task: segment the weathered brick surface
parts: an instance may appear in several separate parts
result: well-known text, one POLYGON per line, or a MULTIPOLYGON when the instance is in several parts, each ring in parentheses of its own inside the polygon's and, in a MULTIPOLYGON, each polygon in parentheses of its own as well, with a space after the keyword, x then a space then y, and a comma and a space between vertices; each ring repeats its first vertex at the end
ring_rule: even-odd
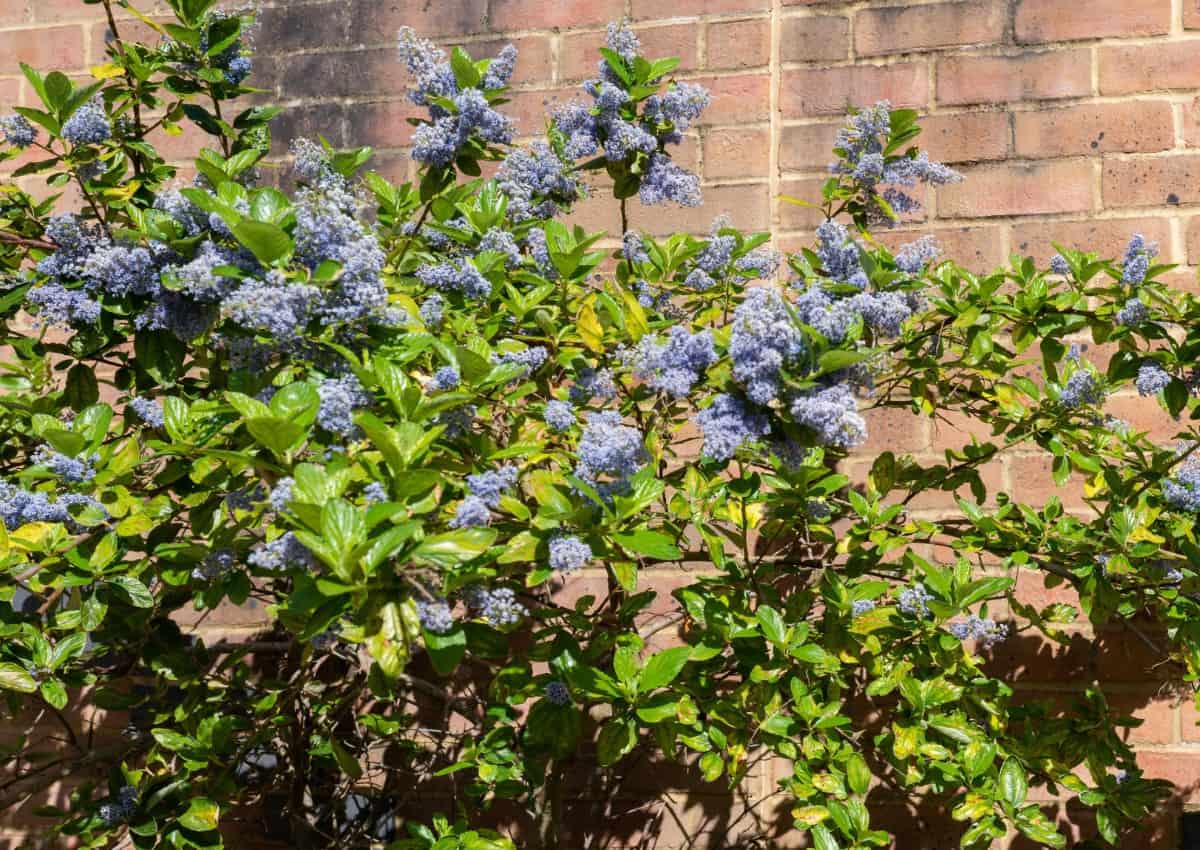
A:
MULTIPOLYGON (((879 238, 891 247, 934 232, 947 254, 974 269, 992 268, 1012 251, 1046 260, 1055 243, 1114 256, 1134 231, 1160 243, 1164 259, 1181 264, 1171 279, 1195 291, 1200 239, 1200 0, 781 0, 333 0, 265 0, 255 80, 291 109, 278 125, 275 153, 282 156, 291 137, 322 135, 338 145, 371 144, 377 151, 374 167, 394 180, 411 178, 408 118, 420 113, 403 97, 407 78, 395 58, 395 32, 403 24, 446 45, 463 44, 479 57, 512 40, 521 49, 510 108, 525 139, 539 133, 546 109, 578 95, 578 82, 593 75, 606 21, 628 14, 649 53, 681 57, 676 76, 710 86, 713 104, 679 150, 679 161, 701 173, 707 203, 690 211, 630 209, 634 225, 658 234, 677 229, 703 233, 716 213, 727 212, 740 227, 772 230, 778 247, 794 249, 809 242, 820 212, 780 201, 780 194, 817 200, 843 110, 885 98, 924 113, 922 143, 934 157, 956 164, 969 180, 928 193, 925 212, 879 238)), ((1090 634, 1076 628, 1060 646, 1023 635, 995 649, 990 667, 1015 681, 1023 697, 1051 696, 1065 707, 1070 693, 1095 676, 1109 683, 1114 709, 1146 722, 1127 733, 1148 772, 1176 781, 1182 801, 1200 805, 1200 714, 1159 686, 1153 654, 1127 633, 1090 634)), ((103 56, 107 31, 97 7, 74 0, 14 0, 0 5, 0 102, 32 105, 34 96, 16 63, 59 68, 81 79, 103 56)), ((871 441, 847 469, 860 479, 880 449, 914 453, 928 461, 987 433, 969 422, 922 422, 902 412, 870 413, 871 441)), ((1003 489, 1031 500, 1057 495, 1072 508, 1086 513, 1077 482, 1054 486, 1045 456, 1024 451, 981 470, 991 500, 1003 489)), ((910 812, 897 802, 880 821, 898 827, 901 847, 951 846, 957 833, 931 812, 910 812)), ((265 611, 247 608, 179 619, 211 640, 250 634, 264 622, 265 611)), ((1112 397, 1107 410, 1169 444, 1179 426, 1136 395, 1112 397)), ((1164 850, 1178 845, 1175 807, 1121 846, 1164 850)), ((617 229, 617 205, 599 193, 577 209, 576 220, 592 229, 617 229)), ((1074 599, 1064 587, 1046 588, 1039 574, 1022 573, 1017 593, 1037 607, 1074 599)), ((729 846, 701 813, 728 810, 728 799, 710 794, 685 828, 712 835, 695 846, 729 846)), ((197 139, 159 136, 165 150, 185 176, 197 139)), ((953 507, 944 495, 915 502, 911 509, 931 516, 953 507)), ((685 842, 677 824, 657 833, 659 850, 685 842)), ((0 848, 26 828, 27 820, 0 823, 0 848)), ((647 575, 665 594, 688 575, 647 575)), ((783 828, 773 846, 804 846, 804 838, 783 828)), ((631 843, 647 833, 647 824, 630 820, 625 829, 631 843)), ((142 32, 145 26, 118 12, 123 31, 142 32)), ((1086 816, 1071 809, 1084 837, 1095 833, 1086 816)), ((50 190, 37 178, 22 183, 41 197, 50 190)), ((596 577, 581 576, 575 592, 585 592, 596 577)), ((1086 352, 1102 366, 1109 349, 1086 352)), ((1061 801, 1046 801, 1052 813, 1062 813, 1061 801)))

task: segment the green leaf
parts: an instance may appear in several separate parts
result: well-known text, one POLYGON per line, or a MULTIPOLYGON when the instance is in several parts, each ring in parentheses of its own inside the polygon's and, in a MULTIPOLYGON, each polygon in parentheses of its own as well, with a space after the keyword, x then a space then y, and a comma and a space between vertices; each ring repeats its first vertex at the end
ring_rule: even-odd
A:
POLYGON ((557 705, 542 698, 536 702, 530 710, 527 720, 525 735, 527 744, 533 749, 547 752, 558 758, 566 758, 575 751, 582 727, 582 717, 576 705, 557 705))
POLYGON ((68 694, 62 682, 56 678, 43 680, 40 684, 40 692, 43 698, 48 704, 57 709, 62 709, 67 705, 68 699, 68 694))
POLYGON ((196 741, 189 737, 168 729, 162 728, 156 728, 152 730, 152 734, 155 739, 160 745, 169 750, 177 752, 190 749, 194 749, 197 745, 196 741))
POLYGON ((467 644, 466 634, 461 626, 457 626, 446 634, 438 634, 425 630, 424 635, 426 648, 434 668, 438 673, 444 676, 451 674, 457 667, 465 655, 467 644))
POLYGON ((846 767, 848 784, 855 794, 866 794, 869 788, 871 776, 871 771, 862 756, 857 753, 853 753, 848 760, 846 767))
POLYGON ((633 749, 637 742, 637 727, 632 718, 610 717, 603 725, 597 740, 597 757, 600 764, 605 766, 613 764, 633 749))
POLYGON ((68 372, 64 395, 65 400, 74 410, 81 410, 89 405, 95 404, 99 399, 99 391, 98 382, 93 369, 81 363, 72 367, 68 372))
POLYGON ((1015 809, 1023 803, 1027 795, 1028 785, 1024 769, 1016 759, 1008 758, 1002 765, 998 781, 998 787, 1002 799, 1015 809))
POLYGON ((473 88, 478 87, 481 81, 481 76, 472 59, 461 47, 455 47, 451 54, 451 66, 457 82, 460 88, 473 88))
POLYGON ((755 613, 756 617, 763 630, 764 634, 771 643, 780 646, 784 646, 786 634, 786 626, 781 615, 774 609, 767 605, 760 605, 755 613))
POLYGON ((465 528, 429 537, 418 546, 411 555, 414 560, 423 560, 442 567, 452 567, 473 560, 488 549, 497 536, 497 532, 489 528, 465 528))
POLYGON ((307 433, 306 427, 296 421, 274 417, 246 419, 246 428, 257 442, 269 449, 281 460, 292 450, 300 445, 307 433))
POLYGON ((248 219, 244 219, 230 227, 237 239, 257 257, 264 265, 268 265, 290 253, 293 248, 293 241, 283 229, 276 225, 248 219))
POLYGON ((12 690, 24 693, 32 693, 38 690, 38 686, 32 675, 23 668, 14 663, 0 663, 0 689, 12 690))
POLYGON ((218 825, 220 810, 218 804, 205 797, 191 799, 188 810, 179 819, 180 825, 187 829, 199 832, 205 832, 215 830, 218 825))
POLYGON ((646 663, 639 678, 639 688, 644 694, 656 689, 670 684, 680 673, 690 657, 691 650, 690 646, 680 646, 661 651, 650 658, 646 663))
POLYGON ((632 532, 621 532, 615 533, 611 536, 622 548, 634 555, 641 555, 662 561, 674 561, 681 560, 683 555, 680 549, 672 542, 671 538, 658 532, 647 530, 640 530, 632 532))
POLYGON ((136 578, 126 575, 120 575, 109 578, 109 583, 120 589, 128 599, 133 606, 140 608, 150 608, 154 606, 154 598, 146 586, 136 578))
POLYGON ((813 843, 815 850, 840 850, 839 845, 832 833, 824 824, 818 823, 811 827, 811 832, 813 839, 813 843))

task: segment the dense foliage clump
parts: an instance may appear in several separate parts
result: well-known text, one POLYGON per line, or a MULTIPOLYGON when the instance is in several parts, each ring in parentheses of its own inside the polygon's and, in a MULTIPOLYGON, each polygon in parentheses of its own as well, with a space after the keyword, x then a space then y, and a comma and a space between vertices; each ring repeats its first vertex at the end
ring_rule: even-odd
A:
MULTIPOLYGON (((174 0, 154 46, 113 38, 92 83, 22 69, 40 102, 0 121, 15 172, 81 198, 75 210, 6 185, 0 198, 0 319, 7 355, 0 387, 0 681, 8 711, 31 731, 4 743, 0 807, 19 806, 65 778, 71 795, 43 811, 46 834, 82 847, 238 847, 264 830, 296 847, 482 848, 607 846, 628 781, 676 760, 694 780, 735 788, 766 759, 777 759, 778 791, 717 843, 761 847, 781 830, 806 830, 820 850, 889 846, 874 805, 880 790, 944 806, 970 848, 1017 831, 1042 846, 1068 841, 1029 795, 1039 787, 1090 808, 1099 838, 1116 845, 1166 794, 1164 783, 1143 779, 1100 682, 1080 693, 1072 710, 1025 698, 984 658, 1005 640, 1059 639, 1080 613, 1096 627, 1123 623, 1151 644, 1182 683, 1200 673, 1195 526, 1200 507, 1193 364, 1200 349, 1200 303, 1161 284, 1155 248, 1136 236, 1120 263, 1064 250, 1043 269, 1027 258, 983 277, 943 259, 929 237, 889 252, 870 235, 916 207, 908 188, 961 179, 914 147, 916 114, 878 104, 853 114, 838 138, 813 249, 784 256, 720 218, 707 235, 652 238, 627 228, 628 203, 697 205, 701 182, 670 157, 709 101, 702 87, 672 79, 675 59, 644 59, 636 34, 616 23, 582 97, 550 115, 545 137, 521 149, 503 106, 517 51, 481 60, 399 33, 413 101, 427 110, 412 137, 421 180, 399 186, 366 169, 372 152, 296 141, 282 181, 269 160, 271 107, 234 108, 250 93, 249 18, 213 10, 211 0, 174 0), (851 482, 841 461, 870 435, 873 409, 970 424, 981 437, 933 462, 879 452, 865 481, 851 482), (984 487, 983 466, 1023 446, 1046 451, 1057 483, 1082 476, 1087 513, 984 487), (1163 447, 1105 414, 1106 397, 1129 386, 1179 419, 1178 442, 1163 447), (186 185, 155 149, 157 134, 185 129, 211 137, 186 185), (201 640, 193 624, 254 601, 271 622, 255 635, 201 640), (566 223, 577 200, 611 191, 621 204, 620 230, 608 237, 566 223), (1074 588, 1081 603, 1033 609, 1012 594, 1022 570, 1074 588), (958 507, 937 519, 913 509, 914 500, 940 491, 958 507), (646 574, 688 565, 669 595, 646 574), (1116 351, 1104 365, 1085 359, 1088 340, 1116 351)), ((661 823, 675 798, 665 792, 646 803, 661 823)))

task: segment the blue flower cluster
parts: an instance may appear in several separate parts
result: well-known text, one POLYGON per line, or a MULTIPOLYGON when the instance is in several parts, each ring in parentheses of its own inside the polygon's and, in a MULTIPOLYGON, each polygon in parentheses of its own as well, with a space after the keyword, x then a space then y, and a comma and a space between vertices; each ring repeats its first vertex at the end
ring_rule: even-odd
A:
POLYGON ((37 137, 36 131, 32 124, 22 115, 16 114, 8 116, 0 117, 0 131, 4 136, 6 142, 18 148, 24 148, 34 143, 37 137))
POLYGON ((515 625, 528 614, 528 610, 516 600, 514 591, 505 587, 489 589, 473 585, 464 591, 465 600, 470 607, 477 610, 482 618, 494 627, 499 628, 515 625))
POLYGON ((1008 637, 1009 629, 1007 624, 997 623, 989 618, 981 618, 973 613, 964 621, 949 624, 947 628, 952 635, 961 641, 974 640, 979 642, 985 647, 990 647, 1008 637))
POLYGON ((1163 494, 1169 504, 1180 510, 1192 513, 1200 513, 1200 461, 1193 456, 1188 458, 1180 468, 1175 472, 1174 476, 1163 483, 1163 494))
POLYGON ((418 316, 422 323, 431 329, 435 330, 441 325, 443 318, 444 301, 438 293, 430 293, 419 307, 418 316))
POLYGON ((696 419, 704 438, 702 454, 706 457, 721 461, 731 459, 740 447, 753 440, 766 436, 771 428, 766 415, 749 407, 738 397, 726 393, 715 397, 711 405, 699 412, 696 419))
POLYGON ((710 331, 705 330, 692 334, 680 326, 670 328, 666 342, 660 342, 652 336, 644 336, 634 349, 623 352, 625 360, 632 368, 636 376, 655 389, 664 392, 677 399, 686 397, 706 369, 718 360, 710 331))
POLYGON ((40 321, 47 325, 78 326, 94 324, 100 317, 102 310, 100 303, 89 297, 82 291, 68 289, 58 282, 50 282, 30 290, 26 293, 26 302, 40 321))
POLYGON ((565 706, 572 704, 573 701, 570 693, 566 685, 559 681, 550 681, 545 687, 544 691, 547 701, 554 705, 565 706))
POLYGON ((576 416, 573 406, 568 402, 557 400, 552 400, 546 404, 543 416, 545 422, 552 430, 562 432, 568 430, 576 424, 576 416))
POLYGON ((421 266, 416 272, 417 277, 427 286, 446 292, 461 292, 466 298, 479 299, 487 298, 491 293, 492 285, 468 259, 457 263, 451 262, 421 266))
POLYGON ((349 437, 357 431, 352 418, 355 410, 369 406, 373 397, 364 389, 354 374, 348 374, 338 378, 325 380, 318 387, 320 402, 317 417, 318 424, 327 431, 349 437))
POLYGON ((36 522, 63 523, 73 530, 80 528, 68 510, 73 506, 93 507, 102 511, 101 504, 85 494, 62 493, 52 502, 45 491, 29 491, 4 482, 0 482, 0 516, 7 530, 12 531, 26 524, 36 522))
POLYGON ((236 553, 230 548, 221 548, 211 552, 198 564, 194 567, 191 574, 194 579, 202 581, 214 581, 230 573, 237 566, 236 553))
POLYGON ((857 401, 852 391, 844 384, 836 384, 826 388, 807 391, 792 400, 790 411, 797 422, 812 429, 821 444, 841 448, 853 447, 865 441, 867 436, 866 422, 857 410, 857 401))
POLYGON ((250 565, 269 571, 280 571, 292 568, 311 568, 316 562, 310 550, 299 541, 292 532, 287 532, 278 538, 254 549, 247 558, 250 565))
POLYGON ((734 310, 729 348, 734 378, 743 385, 750 400, 761 405, 767 405, 777 397, 780 391, 781 369, 805 352, 803 334, 793 321, 779 292, 771 288, 760 287, 748 290, 745 300, 734 310))
POLYGON ((1127 300, 1120 310, 1116 314, 1116 319, 1119 324, 1129 327, 1136 327, 1148 319, 1150 314, 1147 306, 1138 298, 1134 297, 1127 300))
POLYGON ((466 482, 469 495, 460 503, 450 524, 453 528, 479 527, 489 525, 491 518, 490 510, 499 507, 501 497, 515 486, 519 473, 515 466, 507 465, 496 470, 468 476, 466 482))
POLYGON ((1135 382, 1136 388, 1141 396, 1153 396, 1164 390, 1172 381, 1171 375, 1154 362, 1147 362, 1140 366, 1135 382))
POLYGON ((941 252, 933 236, 925 236, 913 242, 902 245, 896 253, 894 259, 898 269, 908 275, 918 275, 928 266, 936 261, 941 252))
MULTIPOLYGON (((413 136, 412 158, 437 168, 449 166, 468 143, 477 140, 490 144, 509 144, 515 131, 510 120, 491 106, 484 90, 472 87, 460 89, 450 64, 442 50, 418 36, 410 26, 400 29, 398 45, 401 58, 416 81, 408 96, 414 103, 428 107, 430 118, 419 126, 413 136), (439 99, 453 101, 453 112, 435 101, 439 99)), ((481 84, 489 91, 504 88, 515 66, 516 48, 509 44, 490 66, 481 84)))
POLYGON ((112 129, 101 98, 96 96, 79 106, 75 111, 63 124, 61 130, 62 138, 74 145, 87 145, 100 143, 110 138, 112 134, 112 129))
POLYGON ((498 354, 494 355, 494 362, 498 364, 515 364, 521 366, 523 375, 532 374, 544 364, 548 355, 548 350, 540 345, 513 351, 503 351, 498 354))
POLYGON ((584 367, 578 373, 574 383, 569 391, 570 398, 573 403, 581 405, 588 404, 592 399, 609 400, 616 396, 617 390, 611 371, 605 370, 598 370, 591 367, 584 367))
POLYGON ((387 502, 389 498, 387 489, 382 482, 374 481, 366 485, 363 490, 363 495, 368 505, 380 504, 387 502))
POLYGON ((876 602, 872 600, 863 599, 865 600, 855 600, 852 604, 851 608, 852 612, 852 616, 856 618, 864 615, 876 609, 876 602))
POLYGON ((1127 246, 1122 265, 1122 283, 1129 286, 1138 286, 1144 281, 1151 262, 1158 252, 1157 243, 1147 242, 1141 234, 1135 234, 1127 246))
POLYGON ((549 564, 552 569, 565 573, 570 573, 580 568, 592 559, 593 554, 589 545, 578 537, 571 535, 558 535, 551 538, 548 544, 549 552, 549 564))
POLYGON ((506 157, 497 174, 497 185, 509 199, 508 212, 513 221, 518 222, 536 218, 553 218, 583 195, 583 186, 574 177, 567 166, 545 142, 536 141, 527 148, 515 149, 506 157))
POLYGON ((46 446, 39 446, 34 452, 30 458, 33 464, 44 466, 62 482, 74 484, 89 483, 94 479, 95 475, 94 463, 98 458, 97 454, 84 458, 69 457, 46 446))
POLYGON ((916 584, 902 590, 899 595, 898 606, 902 613, 922 619, 928 617, 930 612, 928 603, 934 599, 923 584, 916 584))
POLYGON ((438 369, 426 385, 426 390, 431 393, 449 391, 458 387, 461 379, 460 373, 456 365, 448 365, 438 369))
POLYGON ((650 459, 643 445, 643 437, 636 429, 626 426, 622 422, 620 414, 614 411, 588 413, 587 422, 582 433, 578 450, 578 462, 574 470, 577 477, 601 490, 602 494, 623 490, 627 481, 650 459))
POLYGON ((822 269, 830 279, 864 289, 869 281, 861 265, 859 246, 850 236, 845 226, 828 218, 816 229, 817 243, 815 252, 821 261, 822 269))
POLYGON ((1083 406, 1100 404, 1104 398, 1103 388, 1093 373, 1082 366, 1069 377, 1059 396, 1059 402, 1065 409, 1076 409, 1083 406))
POLYGON ((277 512, 282 512, 286 510, 293 497, 293 491, 295 484, 294 478, 288 477, 284 477, 279 479, 269 492, 268 497, 268 503, 272 509, 277 512))
POLYGON ((1049 265, 1052 272, 1057 275, 1064 277, 1069 276, 1071 271, 1069 263, 1061 254, 1057 253, 1051 257, 1049 265))
POLYGON ((454 628, 454 619, 450 607, 444 599, 438 599, 430 602, 420 601, 416 603, 417 617, 423 629, 435 634, 446 634, 454 628))
MULTIPOLYGON (((921 183, 937 186, 962 181, 961 175, 944 165, 930 160, 924 151, 914 156, 886 157, 884 152, 891 128, 891 107, 886 100, 857 112, 837 134, 834 146, 842 155, 829 169, 833 173, 848 176, 861 192, 882 197, 896 213, 901 214, 919 209, 916 199, 894 187, 901 186, 909 188, 921 183), (886 184, 892 187, 878 194, 879 184, 886 184)), ((890 218, 877 212, 878 219, 892 223, 890 218)))
POLYGON ((98 807, 97 814, 106 827, 111 828, 127 821, 134 815, 138 806, 139 793, 135 787, 126 785, 120 788, 115 796, 110 798, 98 807))
POLYGON ((165 420, 163 408, 156 400, 145 397, 135 397, 128 403, 128 408, 149 426, 156 428, 162 428, 165 420))

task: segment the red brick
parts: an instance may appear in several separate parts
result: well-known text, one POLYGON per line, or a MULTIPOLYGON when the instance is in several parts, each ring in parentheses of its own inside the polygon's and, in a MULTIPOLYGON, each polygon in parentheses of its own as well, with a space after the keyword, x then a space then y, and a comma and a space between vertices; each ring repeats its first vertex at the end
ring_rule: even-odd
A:
POLYGON ((708 107, 701 116, 700 124, 710 126, 753 122, 767 119, 769 111, 770 74, 747 74, 719 77, 699 78, 694 81, 708 88, 712 98, 708 107))
POLYGON ((748 68, 767 65, 770 60, 770 21, 765 18, 739 21, 716 22, 707 26, 707 48, 706 67, 715 70, 748 68))
POLYGON ((1182 106, 1183 118, 1183 132, 1185 145, 1189 147, 1200 147, 1200 98, 1195 98, 1190 102, 1182 106))
MULTIPOLYGON (((632 0, 632 15, 635 20, 657 19, 700 15, 757 12, 771 12, 771 0, 632 0)), ((619 12, 612 17, 621 16, 619 12)))
POLYGON ((1111 207, 1171 205, 1181 203, 1194 203, 1200 200, 1200 155, 1164 156, 1131 160, 1107 160, 1104 164, 1102 189, 1104 206, 1111 207))
POLYGON ((1134 430, 1147 433, 1150 439, 1161 445, 1173 443, 1180 434, 1187 431, 1187 425, 1174 419, 1156 402, 1141 397, 1120 395, 1109 398, 1106 402, 1105 412, 1119 419, 1129 422, 1134 430))
POLYGON ((1045 163, 1013 163, 975 167, 963 173, 966 179, 962 182, 937 189, 938 217, 981 217, 1087 211, 1092 207, 1091 164, 1085 161, 1074 160, 1045 163))
MULTIPOLYGON (((643 46, 644 55, 657 57, 662 56, 674 56, 680 59, 679 70, 692 70, 698 67, 697 27, 691 24, 683 25, 638 28, 636 32, 643 46)), ((602 60, 597 49, 605 45, 606 33, 601 31, 586 33, 567 33, 562 36, 558 53, 559 78, 565 81, 588 79, 596 77, 597 63, 602 60)), ((522 68, 522 61, 518 60, 518 69, 522 68)))
POLYGON ((1200 215, 1187 219, 1187 253, 1188 263, 1192 265, 1196 265, 1200 264, 1200 215))
POLYGON ((1019 112, 1014 115, 1016 154, 1027 157, 1049 157, 1112 152, 1125 153, 1162 151, 1174 147, 1174 131, 1171 104, 1161 101, 1136 101, 1053 108, 1042 111, 1019 112))
POLYGON ((1183 11, 1183 22, 1186 29, 1200 29, 1200 0, 1184 0, 1183 11))
POLYGON ((940 482, 937 488, 926 490, 916 496, 908 503, 911 510, 918 511, 944 511, 951 509, 958 513, 956 497, 987 505, 996 505, 997 494, 1004 491, 1003 470, 999 462, 991 462, 978 467, 979 479, 984 489, 981 500, 972 490, 973 482, 968 478, 953 491, 942 489, 948 482, 940 482))
POLYGON ((1008 56, 957 56, 938 59, 936 100, 945 104, 986 103, 1071 97, 1089 94, 1091 90, 1091 71, 1090 50, 1073 50, 1051 53, 1027 53, 1008 56))
MULTIPOLYGON (((624 0, 492 0, 490 7, 489 29, 503 31, 533 28, 573 28, 604 23, 622 17, 624 10, 624 0)), ((434 13, 443 8, 445 4, 428 4, 434 13)), ((401 3, 400 8, 406 8, 411 4, 401 3)))
POLYGON ((1067 509, 1080 508, 1085 506, 1082 495, 1085 476, 1073 472, 1064 485, 1055 484, 1052 473, 1053 457, 1047 453, 1011 458, 1009 470, 1010 482, 1020 492, 1020 500, 1042 505, 1052 497, 1057 497, 1067 509))
POLYGON ((1147 779, 1165 779, 1174 785, 1182 802, 1200 802, 1200 783, 1196 782, 1200 774, 1200 751, 1194 750, 1174 749, 1172 750, 1142 750, 1136 753, 1138 764, 1147 779))
MULTIPOLYGON (((287 54, 293 51, 349 44, 351 36, 350 24, 351 20, 350 6, 342 0, 333 0, 317 5, 305 6, 302 14, 297 14, 296 6, 288 5, 262 8, 259 20, 263 33, 269 34, 269 39, 264 39, 259 45, 259 53, 265 55, 287 54)), ((356 21, 355 38, 362 38, 365 21, 360 24, 356 21)), ((103 39, 105 27, 96 27, 92 37, 103 39)), ((388 3, 378 3, 377 8, 387 9, 388 3)), ((396 38, 394 29, 391 38, 396 38)))
MULTIPOLYGON (((354 144, 386 148, 393 148, 410 141, 413 128, 406 122, 409 117, 423 117, 425 111, 408 100, 386 102, 358 104, 348 112, 348 135, 354 144)), ((529 132, 530 128, 518 124, 518 131, 529 132)), ((315 111, 319 113, 328 107, 323 103, 315 111)))
POLYGON ((924 106, 928 100, 928 75, 924 63, 906 63, 886 66, 859 65, 829 68, 788 70, 784 72, 779 103, 785 116, 843 114, 851 107, 862 107, 883 100, 889 100, 895 106, 924 106))
POLYGON ((811 17, 791 17, 783 19, 780 41, 781 60, 785 62, 815 62, 845 59, 849 54, 849 19, 839 16, 815 16, 811 17))
POLYGON ((915 142, 935 160, 952 163, 972 162, 1005 158, 1009 151, 1009 115, 1002 112, 966 112, 922 117, 920 121, 922 132, 915 142))
POLYGON ((1115 715, 1143 721, 1139 727, 1117 727, 1117 734, 1131 744, 1169 744, 1175 741, 1175 717, 1178 701, 1175 697, 1159 695, 1153 692, 1143 693, 1107 693, 1109 705, 1115 715))
POLYGON ((855 452, 872 458, 883 451, 892 451, 899 454, 924 452, 928 446, 928 419, 917 415, 905 408, 877 408, 864 411, 868 426, 868 440, 855 452))
POLYGON ((1101 47, 1099 51, 1099 85, 1101 94, 1111 95, 1193 88, 1200 86, 1200 69, 1195 61, 1196 50, 1193 43, 1166 43, 1158 42, 1150 45, 1101 47))
MULTIPOLYGON (((989 271, 1004 260, 1000 227, 988 226, 949 227, 932 230, 923 227, 916 230, 898 229, 886 229, 875 233, 874 237, 894 251, 903 245, 926 235, 932 235, 942 252, 941 256, 954 262, 974 272, 989 271)), ((938 423, 932 423, 932 427, 936 428, 938 423)))
POLYGON ((745 177, 763 177, 767 174, 769 163, 770 132, 768 128, 733 128, 707 131, 704 137, 704 176, 709 179, 745 177))
POLYGON ((44 73, 50 70, 75 70, 84 68, 84 29, 81 25, 48 28, 31 31, 0 31, 0 51, 6 72, 15 72, 23 61, 44 73))
POLYGON ((1076 250, 1097 252, 1101 257, 1113 257, 1121 255, 1133 233, 1143 233, 1147 239, 1167 245, 1170 239, 1169 222, 1165 219, 1133 218, 1129 219, 1114 219, 1017 223, 1012 229, 1012 250, 1024 256, 1031 256, 1044 264, 1055 251, 1054 243, 1076 250))
POLYGON ((1015 19, 1015 36, 1019 43, 1036 43, 1106 37, 1127 37, 1167 33, 1170 23, 1170 3, 1162 0, 1093 0, 1083 3, 1078 0, 1017 0, 1015 19))
MULTIPOLYGON (((779 226, 786 230, 813 229, 826 218, 819 208, 799 205, 781 201, 779 208, 779 226)), ((821 188, 824 182, 823 177, 800 180, 785 180, 781 186, 781 195, 814 204, 821 204, 821 188)), ((790 251, 800 246, 787 246, 790 251)))
POLYGON ((714 218, 722 214, 728 214, 734 226, 744 231, 760 231, 769 228, 769 187, 765 183, 755 185, 705 186, 702 207, 673 210, 666 216, 661 209, 637 204, 630 211, 630 220, 636 227, 654 234, 681 232, 697 234, 707 233, 714 218))
POLYGON ((858 55, 866 56, 996 42, 1002 38, 1005 24, 1005 6, 996 0, 972 0, 968 2, 945 3, 926 5, 902 5, 867 8, 859 12, 855 20, 855 47, 858 55))
MULTIPOLYGON (((352 0, 350 37, 357 43, 365 45, 394 45, 399 27, 410 26, 422 37, 439 39, 476 33, 492 32, 503 27, 495 25, 488 27, 487 0, 455 0, 441 3, 427 2, 407 2, 403 0, 352 0)), ((506 7, 524 5, 518 0, 496 0, 493 4, 493 25, 498 17, 506 14, 506 7)), ((293 13, 308 19, 307 10, 294 9, 293 13)), ((513 29, 527 29, 529 25, 521 25, 513 29)), ((564 7, 572 4, 562 1, 564 7)))
POLYGON ((833 158, 832 149, 837 130, 842 125, 838 123, 785 126, 782 131, 779 146, 780 167, 784 170, 801 170, 805 171, 824 170, 833 158))

